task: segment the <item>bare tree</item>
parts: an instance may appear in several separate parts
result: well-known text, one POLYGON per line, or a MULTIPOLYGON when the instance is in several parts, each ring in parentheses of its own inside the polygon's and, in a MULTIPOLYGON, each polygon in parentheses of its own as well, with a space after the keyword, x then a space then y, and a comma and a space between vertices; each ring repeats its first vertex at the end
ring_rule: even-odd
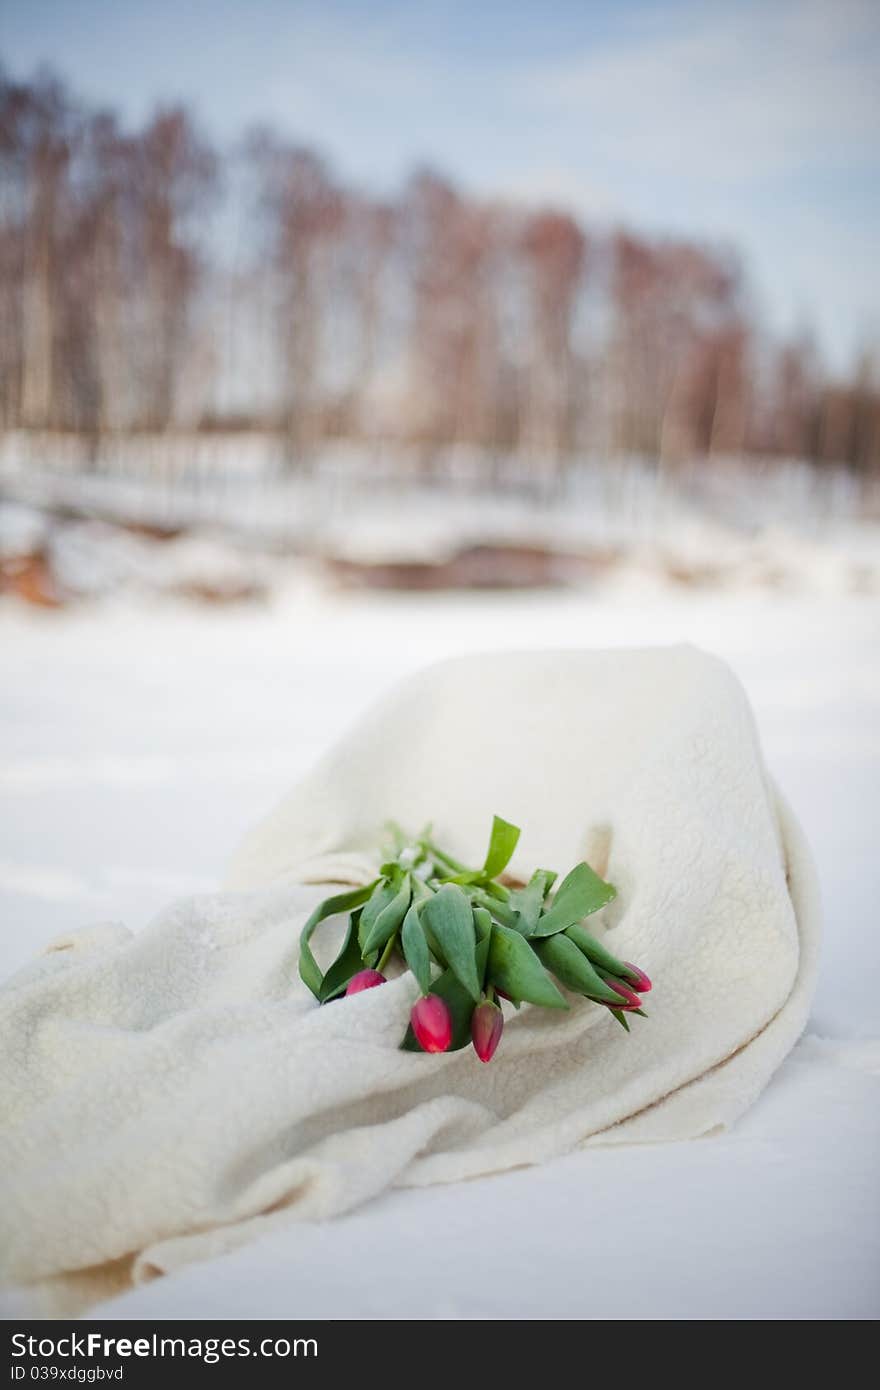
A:
POLYGON ((0 428, 77 430, 99 439, 105 432, 239 426, 277 430, 291 459, 311 460, 329 436, 405 439, 420 444, 423 460, 447 467, 450 450, 469 450, 490 469, 505 455, 552 480, 584 446, 644 456, 663 468, 724 454, 793 456, 873 474, 880 469, 880 392, 876 352, 866 351, 851 371, 831 377, 809 336, 777 345, 756 324, 736 258, 724 249, 621 232, 590 234, 564 211, 504 208, 468 195, 447 179, 422 170, 392 199, 343 186, 313 151, 263 130, 220 160, 182 107, 160 110, 142 129, 123 128, 112 112, 88 110, 50 73, 16 84, 0 73, 0 428), (230 219, 212 221, 221 172, 226 175, 225 212, 257 209, 233 255, 228 245, 230 219))
POLYGON ((269 220, 269 237, 278 286, 279 338, 283 374, 282 395, 282 422, 292 460, 307 461, 312 455, 322 426, 319 394, 322 326, 325 313, 328 252, 339 236, 345 220, 345 201, 322 161, 308 150, 278 142, 270 133, 260 132, 250 139, 250 153, 262 169, 261 202, 269 220))
POLYGON ((409 354, 410 366, 408 421, 413 433, 426 444, 493 444, 497 437, 497 415, 500 374, 495 272, 499 243, 500 217, 492 207, 466 201, 447 181, 430 172, 421 172, 407 185, 402 208, 405 271, 411 302, 409 354))
POLYGON ((217 168, 214 153, 199 137, 188 114, 180 107, 159 111, 134 146, 133 155, 137 175, 139 239, 143 257, 142 358, 145 388, 143 423, 163 430, 174 418, 175 388, 185 357, 190 311, 200 266, 199 219, 215 186, 217 168))
POLYGON ((568 215, 556 212, 542 212, 528 218, 521 241, 530 284, 531 348, 521 442, 536 460, 546 461, 557 471, 561 460, 571 448, 573 437, 573 376, 572 321, 585 258, 586 238, 576 222, 568 215))
POLYGON ((3 84, 2 129, 4 180, 4 212, 10 219, 4 223, 5 264, 20 273, 20 295, 7 288, 4 304, 19 332, 17 376, 19 392, 16 414, 22 424, 44 428, 53 423, 57 284, 62 271, 58 256, 58 237, 63 186, 71 154, 71 110, 61 83, 47 74, 28 87, 3 84))
POLYGON ((615 238, 615 268, 612 293, 614 326, 611 349, 619 394, 618 444, 626 452, 636 452, 665 463, 703 453, 740 447, 746 436, 748 403, 745 378, 748 335, 744 326, 740 269, 732 257, 683 242, 648 243, 625 232, 615 238))
POLYGON ((80 236, 88 263, 88 281, 91 303, 94 362, 97 390, 97 430, 102 431, 122 428, 136 421, 136 378, 127 348, 129 327, 127 315, 135 276, 134 247, 136 226, 137 178, 136 149, 133 141, 123 135, 111 113, 100 113, 90 124, 86 136, 87 164, 85 172, 80 236))
POLYGON ((396 228, 396 209, 392 204, 357 197, 350 200, 345 221, 351 264, 350 281, 356 327, 357 343, 353 356, 349 419, 350 428, 372 432, 374 420, 370 402, 379 366, 379 346, 383 323, 383 283, 392 253, 396 228))

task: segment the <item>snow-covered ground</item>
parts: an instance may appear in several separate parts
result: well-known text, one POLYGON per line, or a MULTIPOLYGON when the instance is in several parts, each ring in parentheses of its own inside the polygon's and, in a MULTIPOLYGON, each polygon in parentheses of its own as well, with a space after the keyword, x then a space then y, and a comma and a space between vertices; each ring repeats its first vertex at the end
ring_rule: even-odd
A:
POLYGON ((745 683, 756 710, 769 764, 798 812, 816 852, 828 909, 823 971, 809 1032, 760 1102, 733 1134, 692 1144, 576 1154, 544 1168, 428 1192, 398 1192, 328 1227, 294 1227, 228 1257, 133 1292, 101 1312, 108 1316, 402 1316, 867 1317, 880 1313, 880 1043, 877 788, 880 777, 880 629, 876 599, 820 584, 810 593, 677 590, 632 571, 593 591, 483 595, 333 594, 295 574, 265 604, 208 609, 171 600, 119 598, 52 612, 0 600, 0 788, 0 965, 5 976, 63 929, 108 917, 141 927, 170 897, 214 887, 238 838, 366 705, 402 674, 443 655, 476 649, 695 642, 727 657, 745 683))
POLYGON ((428 471, 413 451, 336 443, 307 470, 285 467, 276 442, 255 436, 146 436, 106 443, 98 462, 86 469, 85 441, 73 437, 48 440, 11 433, 0 437, 0 561, 39 548, 63 597, 89 597, 124 587, 135 594, 261 588, 275 583, 287 555, 333 556, 351 561, 444 561, 468 545, 534 545, 589 561, 588 575, 623 566, 647 577, 671 576, 684 584, 823 592, 880 593, 880 484, 840 469, 816 469, 796 460, 702 460, 672 471, 640 457, 572 459, 563 477, 529 459, 493 459, 459 448, 437 455, 428 471), (175 535, 161 543, 143 533, 151 528, 175 535))

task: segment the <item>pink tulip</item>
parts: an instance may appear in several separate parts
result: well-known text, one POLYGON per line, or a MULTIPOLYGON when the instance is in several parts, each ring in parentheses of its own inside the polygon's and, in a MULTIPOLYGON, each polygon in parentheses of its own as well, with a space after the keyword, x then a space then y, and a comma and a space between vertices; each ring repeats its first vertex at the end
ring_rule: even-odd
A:
POLYGON ((386 982, 386 977, 374 969, 365 969, 355 974, 349 982, 345 991, 346 995, 352 995, 377 986, 386 982))
POLYGON ((496 1050, 502 1034, 504 1021, 502 1011, 498 1005, 485 999, 472 1013, 471 1027, 473 1046, 480 1060, 487 1064, 492 1058, 496 1050))
POLYGON ((625 966, 628 977, 628 982, 633 989, 639 993, 645 993, 650 991, 652 987, 652 983, 649 977, 638 967, 628 962, 622 962, 625 966))
POLYGON ((438 1053, 447 1051, 452 1041, 452 1017, 446 1002, 437 995, 428 994, 416 1002, 411 1012, 410 1021, 415 1037, 423 1050, 430 1053, 438 1053))
POLYGON ((615 978, 610 978, 605 982, 626 1001, 618 1005, 608 1007, 617 1007, 625 1011, 640 1008, 642 1002, 639 996, 630 986, 615 978))

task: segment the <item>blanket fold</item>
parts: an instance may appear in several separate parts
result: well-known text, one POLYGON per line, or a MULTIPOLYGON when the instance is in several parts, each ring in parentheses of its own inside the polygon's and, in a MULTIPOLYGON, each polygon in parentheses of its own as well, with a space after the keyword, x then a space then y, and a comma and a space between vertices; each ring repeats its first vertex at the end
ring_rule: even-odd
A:
MULTIPOLYGON (((110 924, 63 938, 0 990, 0 1173, 0 1279, 42 1294, 46 1311, 69 1312, 128 1284, 219 1253, 282 1221, 331 1218, 393 1186, 446 1182, 548 1159, 583 1144, 674 1140, 706 1134, 732 1123, 761 1091, 804 1027, 815 977, 819 927, 818 893, 809 852, 793 816, 768 781, 746 696, 724 664, 691 648, 487 655, 445 662, 402 684, 330 753, 238 851, 223 893, 175 904, 136 936, 110 924), (376 870, 383 823, 391 817, 414 831, 432 820, 439 840, 467 861, 479 860, 495 811, 524 828, 512 869, 524 876, 540 864, 566 871, 584 857, 618 886, 618 898, 589 923, 619 957, 638 961, 655 980, 646 1018, 626 1036, 604 1009, 577 999, 568 1015, 526 1007, 508 1017, 501 1048, 487 1068, 470 1051, 431 1057, 398 1050, 416 988, 409 974, 320 1010, 297 978, 298 933, 308 914, 335 884, 366 882, 376 870)), ((342 924, 329 922, 315 941, 328 959, 342 924)))

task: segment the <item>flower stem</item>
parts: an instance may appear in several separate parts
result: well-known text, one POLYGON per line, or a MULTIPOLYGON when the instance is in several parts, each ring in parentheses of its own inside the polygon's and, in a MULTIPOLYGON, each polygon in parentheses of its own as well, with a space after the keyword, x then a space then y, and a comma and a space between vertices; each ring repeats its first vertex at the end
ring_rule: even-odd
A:
POLYGON ((395 931, 389 939, 380 957, 376 967, 377 972, 381 974, 391 955, 397 942, 398 933, 395 931))
POLYGON ((419 841, 423 847, 436 859, 452 869, 456 872, 470 872, 467 866, 452 856, 441 850, 429 839, 419 841))

